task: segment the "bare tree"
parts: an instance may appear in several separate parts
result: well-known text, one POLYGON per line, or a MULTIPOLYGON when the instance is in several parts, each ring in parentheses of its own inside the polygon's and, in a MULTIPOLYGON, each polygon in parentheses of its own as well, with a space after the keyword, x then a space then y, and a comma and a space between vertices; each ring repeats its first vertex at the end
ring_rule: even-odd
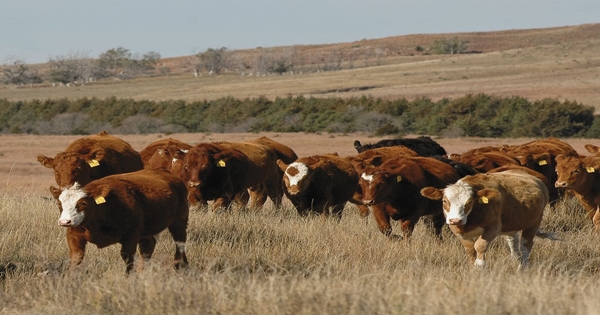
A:
POLYGON ((92 81, 96 79, 98 72, 95 60, 86 53, 78 52, 57 56, 49 58, 48 63, 50 67, 50 73, 51 79, 55 82, 59 82, 65 84, 78 82, 83 83, 92 81))
POLYGON ((229 55, 226 47, 222 47, 218 49, 209 48, 204 52, 196 55, 200 60, 201 65, 210 73, 215 74, 219 74, 228 67, 228 59, 229 55))
POLYGON ((41 83, 42 79, 35 70, 30 69, 28 65, 21 60, 16 60, 9 64, 3 65, 1 69, 2 73, 2 82, 5 84, 24 85, 28 84, 41 83))

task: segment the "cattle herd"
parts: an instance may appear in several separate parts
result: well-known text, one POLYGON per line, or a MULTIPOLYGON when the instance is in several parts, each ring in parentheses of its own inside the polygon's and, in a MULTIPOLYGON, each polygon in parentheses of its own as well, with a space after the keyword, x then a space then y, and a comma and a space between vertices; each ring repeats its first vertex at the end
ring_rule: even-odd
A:
POLYGON ((153 142, 139 152, 121 138, 103 132, 75 140, 53 158, 40 155, 36 158, 44 166, 54 170, 57 187, 51 185, 50 190, 57 202, 60 213, 58 224, 66 228, 71 268, 79 265, 83 259, 87 242, 94 244, 101 248, 119 242, 127 273, 133 269, 136 247, 142 259, 138 266, 151 257, 156 245, 156 235, 167 228, 175 243, 175 268, 185 267, 188 263, 185 250, 189 209, 198 206, 226 209, 234 205, 255 208, 262 207, 269 198, 277 207, 287 197, 300 215, 318 214, 339 219, 347 202, 355 204, 364 218, 372 213, 380 232, 389 237, 410 238, 416 223, 424 216, 431 217, 436 235, 440 236, 445 223, 460 241, 474 266, 484 266, 486 248, 500 234, 506 237, 512 256, 518 260, 520 267, 526 266, 535 236, 545 236, 539 229, 546 206, 568 193, 576 196, 592 221, 596 233, 600 233, 600 148, 590 144, 585 147, 592 155, 582 156, 568 144, 555 138, 541 139, 518 145, 487 146, 448 156, 443 147, 429 137, 393 139, 365 145, 355 140, 356 155, 342 157, 335 153, 298 157, 292 148, 266 137, 244 142, 208 142, 192 145, 170 138, 153 142), (393 234, 391 220, 400 221, 401 234, 393 234))

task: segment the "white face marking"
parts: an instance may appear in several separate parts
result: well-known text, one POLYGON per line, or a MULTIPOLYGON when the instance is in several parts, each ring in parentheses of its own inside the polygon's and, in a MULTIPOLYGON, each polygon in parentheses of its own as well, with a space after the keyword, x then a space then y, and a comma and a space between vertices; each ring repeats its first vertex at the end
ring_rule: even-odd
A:
POLYGON ((362 173, 361 178, 365 180, 366 181, 371 182, 373 179, 373 175, 367 175, 366 173, 362 173))
POLYGON ((309 170, 307 166, 304 164, 300 162, 293 162, 287 167, 286 172, 285 174, 289 180, 290 186, 298 185, 300 181, 305 178, 308 174, 309 170), (296 174, 292 176, 287 172, 290 168, 294 168, 297 170, 297 174, 296 174))
POLYGON ((446 217, 446 223, 454 225, 463 225, 467 223, 467 217, 468 213, 465 212, 466 205, 472 202, 473 188, 460 180, 454 184, 449 186, 444 189, 444 197, 448 204, 448 209, 444 206, 444 213, 446 217))
POLYGON ((71 187, 66 189, 60 194, 59 199, 61 203, 63 209, 57 224, 64 226, 78 226, 83 221, 84 215, 83 211, 78 212, 76 208, 77 202, 82 198, 86 197, 87 195, 83 190, 81 186, 77 182, 71 187))

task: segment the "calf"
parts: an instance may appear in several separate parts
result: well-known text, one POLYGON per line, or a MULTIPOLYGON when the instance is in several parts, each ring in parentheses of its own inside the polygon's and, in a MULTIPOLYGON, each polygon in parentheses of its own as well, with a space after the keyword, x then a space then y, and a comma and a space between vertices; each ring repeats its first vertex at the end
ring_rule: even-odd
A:
POLYGON ((135 172, 109 176, 93 181, 82 187, 77 183, 66 189, 52 189, 54 197, 58 199, 62 209, 58 224, 67 228, 67 238, 71 267, 79 265, 83 259, 87 242, 94 244, 101 248, 117 243, 121 244, 121 256, 126 265, 126 272, 129 273, 133 267, 136 245, 143 260, 150 260, 156 245, 156 235, 167 228, 176 243, 175 260, 175 267, 180 268, 188 264, 185 252, 186 232, 188 220, 187 188, 182 180, 164 170, 143 170, 135 172))
POLYGON ((443 212, 447 223, 452 231, 462 243, 472 263, 479 268, 485 266, 485 254, 490 243, 499 235, 506 235, 512 256, 519 260, 520 268, 526 265, 533 245, 533 241, 541 223, 544 210, 549 200, 549 193, 545 184, 536 177, 527 173, 516 170, 509 170, 504 172, 480 174, 465 177, 445 188, 427 187, 421 190, 422 195, 433 200, 443 200, 443 212), (518 234, 521 230, 520 239, 518 234))
POLYGON ((358 175, 353 165, 347 160, 336 155, 316 155, 312 156, 299 158, 295 162, 288 164, 281 160, 277 161, 278 166, 284 173, 283 179, 286 195, 294 205, 300 215, 307 215, 310 211, 325 215, 329 215, 329 208, 331 208, 331 213, 339 218, 346 203, 353 195, 356 191, 358 180, 358 175))

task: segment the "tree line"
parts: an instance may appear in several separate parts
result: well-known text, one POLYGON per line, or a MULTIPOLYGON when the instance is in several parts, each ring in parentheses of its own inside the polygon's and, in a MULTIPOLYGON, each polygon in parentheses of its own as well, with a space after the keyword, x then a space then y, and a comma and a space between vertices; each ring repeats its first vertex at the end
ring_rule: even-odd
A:
POLYGON ((595 119, 593 107, 570 101, 561 101, 554 99, 531 101, 521 97, 499 97, 482 94, 470 94, 454 99, 445 98, 435 102, 427 97, 410 101, 403 98, 391 100, 366 96, 347 98, 319 98, 302 96, 270 99, 264 97, 241 99, 226 97, 214 100, 194 101, 172 100, 160 101, 107 98, 58 99, 19 101, 0 100, 0 133, 51 134, 89 134, 104 130, 118 134, 172 133, 181 132, 210 132, 215 133, 238 132, 272 132, 341 133, 364 132, 379 136, 400 136, 408 134, 423 134, 450 137, 466 136, 485 137, 600 137, 600 119, 595 119))
MULTIPOLYGON (((185 67, 189 69, 196 75, 203 73, 214 75, 225 73, 233 73, 245 75, 265 75, 304 72, 334 71, 339 70, 380 65, 384 57, 397 54, 400 48, 396 47, 362 47, 358 45, 349 49, 335 49, 307 54, 301 52, 297 46, 266 48, 259 47, 250 51, 229 50, 225 47, 207 49, 188 58, 185 67)), ((47 63, 47 72, 42 73, 21 60, 13 60, 0 66, 0 82, 7 85, 31 85, 49 81, 55 84, 85 84, 104 79, 117 79, 122 80, 148 76, 168 75, 172 69, 162 65, 160 53, 152 51, 142 54, 135 54, 125 47, 120 46, 108 50, 95 57, 83 52, 76 52, 50 57, 47 63)), ((435 39, 428 47, 417 46, 413 52, 419 54, 452 54, 467 53, 468 41, 455 37, 435 39)))

